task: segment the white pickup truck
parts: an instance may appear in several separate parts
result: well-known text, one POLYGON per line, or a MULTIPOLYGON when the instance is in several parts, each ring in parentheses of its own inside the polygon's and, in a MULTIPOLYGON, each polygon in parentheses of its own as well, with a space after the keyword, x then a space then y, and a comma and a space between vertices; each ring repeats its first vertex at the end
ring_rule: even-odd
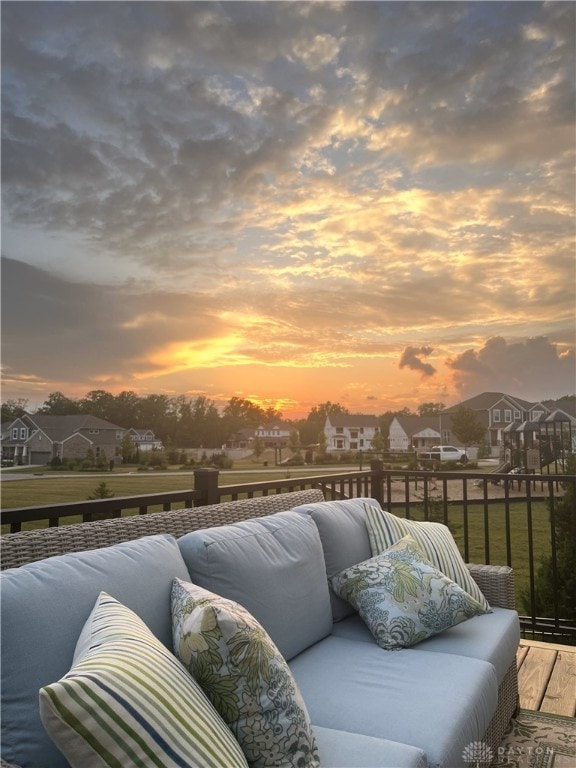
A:
POLYGON ((439 462, 448 461, 452 461, 466 463, 468 459, 465 449, 463 449, 452 446, 433 446, 427 451, 418 451, 418 460, 439 462))

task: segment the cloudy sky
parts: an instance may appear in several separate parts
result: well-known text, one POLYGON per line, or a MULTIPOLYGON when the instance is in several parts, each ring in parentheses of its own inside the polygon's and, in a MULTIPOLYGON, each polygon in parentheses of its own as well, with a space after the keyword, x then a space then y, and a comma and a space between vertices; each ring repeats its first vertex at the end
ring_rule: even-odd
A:
POLYGON ((25 397, 38 406, 55 390, 76 398, 93 389, 208 397, 221 404, 238 395, 297 417, 329 399, 357 412, 376 413, 430 401, 452 404, 489 389, 533 400, 575 393, 575 4, 571 2, 48 2, 4 2, 2 6, 2 284, 3 398, 25 397))

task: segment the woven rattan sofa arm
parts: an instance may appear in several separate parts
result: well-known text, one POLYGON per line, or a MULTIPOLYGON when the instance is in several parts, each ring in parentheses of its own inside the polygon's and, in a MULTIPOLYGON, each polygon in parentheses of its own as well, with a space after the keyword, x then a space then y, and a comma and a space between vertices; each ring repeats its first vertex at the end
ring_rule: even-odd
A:
POLYGON ((504 608, 515 609, 515 590, 514 573, 513 569, 507 566, 503 566, 476 564, 467 564, 468 570, 491 606, 504 608))

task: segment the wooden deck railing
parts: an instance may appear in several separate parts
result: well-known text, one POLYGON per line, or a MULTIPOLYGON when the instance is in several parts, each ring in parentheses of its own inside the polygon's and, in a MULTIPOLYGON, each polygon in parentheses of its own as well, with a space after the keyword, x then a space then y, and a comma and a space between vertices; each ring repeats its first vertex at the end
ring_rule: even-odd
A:
POLYGON ((220 486, 218 470, 205 468, 194 471, 194 489, 178 491, 4 510, 0 512, 2 531, 18 532, 33 525, 56 526, 61 524, 134 514, 144 514, 181 508, 214 504, 218 502, 320 487, 326 499, 366 496, 377 499, 383 507, 407 518, 442 522, 450 527, 466 561, 513 566, 518 575, 517 580, 527 592, 530 609, 521 618, 522 629, 533 638, 576 643, 576 621, 559 615, 559 591, 554 589, 552 603, 544 616, 537 615, 535 598, 538 566, 542 555, 550 555, 553 582, 559 583, 556 553, 556 507, 568 484, 572 485, 573 519, 576 520, 576 477, 572 475, 515 475, 459 471, 435 472, 416 470, 384 470, 380 461, 373 461, 369 469, 220 486))

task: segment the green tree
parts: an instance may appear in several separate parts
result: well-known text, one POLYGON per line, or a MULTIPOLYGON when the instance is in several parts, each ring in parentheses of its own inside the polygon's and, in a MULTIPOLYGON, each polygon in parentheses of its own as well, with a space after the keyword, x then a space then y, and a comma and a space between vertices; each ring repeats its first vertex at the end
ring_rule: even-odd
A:
POLYGON ((440 414, 444 410, 446 406, 442 403, 438 402, 425 402, 418 406, 417 411, 419 416, 423 417, 426 416, 432 416, 440 414))
POLYGON ((114 396, 109 408, 109 420, 113 423, 126 428, 136 428, 140 426, 139 421, 140 404, 141 398, 133 391, 121 391, 118 395, 114 396))
POLYGON ((99 389, 90 391, 79 402, 81 412, 87 414, 106 420, 111 420, 114 408, 114 395, 104 390, 99 389))
POLYGON ((50 394, 42 406, 38 409, 38 413, 49 415, 73 415, 81 412, 79 401, 72 400, 59 391, 57 391, 50 394))
POLYGON ((26 412, 28 401, 26 398, 19 398, 17 399, 9 399, 2 403, 1 410, 1 422, 3 423, 12 421, 23 416, 26 412))
POLYGON ((128 432, 125 432, 122 439, 121 446, 121 452, 122 458, 124 463, 132 463, 136 458, 137 452, 137 448, 134 442, 131 438, 128 432))
POLYGON ((377 452, 382 453, 387 447, 386 440, 380 431, 377 431, 371 441, 370 445, 371 449, 377 452))
POLYGON ((107 485, 107 484, 104 480, 96 487, 92 494, 88 496, 88 500, 92 500, 109 498, 113 498, 115 495, 107 485))
POLYGON ((288 447, 293 454, 297 454, 300 450, 301 446, 299 432, 295 429, 290 432, 289 439, 289 443, 288 447))
POLYGON ((257 427, 266 421, 266 412, 259 406, 247 399, 241 398, 233 396, 223 410, 223 415, 235 423, 239 425, 236 429, 244 427, 257 427))
POLYGON ((264 443, 260 437, 256 436, 253 442, 253 452, 257 459, 259 459, 265 449, 264 443))
MULTIPOLYGON (((547 617, 552 616, 553 605, 557 604, 559 617, 573 621, 576 617, 576 496, 573 482, 562 483, 564 490, 563 496, 554 500, 554 540, 556 552, 556 578, 555 580, 552 554, 542 557, 535 575, 535 611, 537 616, 547 617)), ((570 453, 566 461, 565 474, 576 475, 576 454, 570 453)), ((524 590, 520 596, 525 612, 530 614, 531 606, 529 590, 524 590)))
POLYGON ((486 432, 486 428, 473 410, 464 406, 460 406, 452 415, 451 420, 451 430, 456 437, 466 448, 471 445, 478 445, 483 442, 486 432))

